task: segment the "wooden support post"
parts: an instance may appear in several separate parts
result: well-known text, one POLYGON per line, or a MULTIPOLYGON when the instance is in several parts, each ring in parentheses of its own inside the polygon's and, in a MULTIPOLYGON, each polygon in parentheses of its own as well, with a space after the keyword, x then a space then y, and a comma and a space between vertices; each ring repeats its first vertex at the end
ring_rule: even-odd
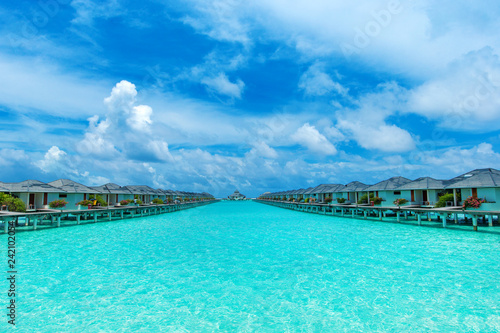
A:
POLYGON ((364 219, 367 219, 367 210, 364 210, 363 214, 364 212, 364 219))
POLYGON ((58 215, 57 220, 57 227, 60 227, 61 223, 61 215, 58 215))
POLYGON ((400 222, 400 211, 397 211, 397 222, 400 222))
POLYGON ((341 207, 341 216, 344 217, 345 212, 343 207, 342 209, 341 207))
POLYGON ((96 211, 93 215, 94 219, 94 223, 98 222, 97 221, 97 213, 96 211))
POLYGON ((489 227, 493 227, 493 217, 492 215, 488 215, 488 221, 489 227))
POLYGON ((430 222, 431 220, 431 215, 429 211, 427 214, 428 221, 430 222))
POLYGON ((28 226, 30 221, 30 218, 26 216, 25 219, 25 226, 28 226))
POLYGON ((81 215, 79 214, 76 216, 77 220, 77 224, 79 225, 80 223, 81 215))
POLYGON ((37 228, 37 219, 35 216, 33 219, 33 230, 36 230, 37 228))
POLYGON ((473 223, 473 230, 476 231, 478 230, 477 223, 478 218, 477 215, 473 215, 472 217, 473 223))
POLYGON ((111 212, 108 212, 108 218, 110 222, 111 220, 111 212))
POLYGON ((382 214, 383 216, 382 211, 383 210, 379 210, 379 219, 381 222, 382 219, 382 214))
POLYGON ((454 216, 454 223, 457 224, 458 224, 458 213, 455 213, 454 216))
POLYGON ((355 216, 355 209, 352 209, 352 218, 356 217, 355 216))
POLYGON ((421 223, 421 214, 419 213, 417 213, 417 218, 418 224, 420 227, 421 223))
POLYGON ((4 231, 7 235, 8 232, 8 230, 9 222, 6 220, 2 220, 4 224, 4 231))
POLYGON ((124 217, 124 213, 122 209, 120 212, 121 219, 125 218, 124 217))
POLYGON ((447 228, 446 227, 447 219, 446 221, 447 214, 441 214, 441 216, 443 228, 447 228))

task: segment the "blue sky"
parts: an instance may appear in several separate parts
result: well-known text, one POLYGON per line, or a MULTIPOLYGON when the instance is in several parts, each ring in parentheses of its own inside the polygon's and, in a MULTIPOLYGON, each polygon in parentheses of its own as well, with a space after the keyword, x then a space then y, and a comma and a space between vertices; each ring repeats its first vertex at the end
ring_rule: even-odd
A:
POLYGON ((141 1, 44 0, 4 2, 0 5, 1 26, 0 41, 0 181, 11 182, 35 178, 44 182, 66 177, 92 186, 112 182, 122 185, 143 184, 158 188, 208 192, 225 197, 236 189, 250 197, 269 191, 304 188, 322 183, 347 183, 355 179, 370 184, 398 175, 413 179, 424 175, 447 179, 476 168, 500 166, 500 3, 493 1, 390 1, 362 0, 351 3, 335 0, 259 1, 141 1))

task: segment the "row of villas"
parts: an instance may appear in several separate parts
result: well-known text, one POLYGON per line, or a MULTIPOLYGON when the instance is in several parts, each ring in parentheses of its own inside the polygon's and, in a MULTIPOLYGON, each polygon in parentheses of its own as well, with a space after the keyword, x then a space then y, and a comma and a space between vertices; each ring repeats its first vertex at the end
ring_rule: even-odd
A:
POLYGON ((442 194, 453 193, 453 201, 448 203, 451 206, 460 206, 464 200, 470 197, 474 197, 486 200, 481 206, 482 210, 500 211, 500 171, 495 169, 487 169, 477 169, 448 180, 440 180, 429 177, 423 177, 413 180, 402 177, 393 177, 373 185, 369 185, 356 181, 350 183, 346 185, 338 184, 324 184, 306 189, 302 189, 262 194, 259 199, 275 200, 302 201, 308 198, 320 203, 328 202, 327 198, 331 198, 331 202, 335 204, 342 201, 346 204, 356 204, 362 195, 378 197, 382 199, 380 206, 385 207, 394 206, 394 200, 401 198, 408 201, 407 205, 427 207, 433 207, 442 194))
POLYGON ((177 200, 182 201, 190 201, 211 199, 215 198, 210 194, 205 192, 201 193, 156 189, 143 185, 134 185, 122 186, 112 183, 99 186, 87 186, 68 179, 60 179, 49 183, 45 183, 35 180, 28 180, 16 183, 8 183, 0 182, 0 192, 6 193, 21 199, 26 205, 27 210, 45 209, 49 207, 49 203, 55 200, 63 199, 69 203, 65 206, 69 209, 76 206, 78 202, 89 199, 91 195, 99 195, 110 205, 116 205, 123 200, 130 200, 139 199, 144 203, 150 203, 156 198, 163 200, 164 202, 177 200))

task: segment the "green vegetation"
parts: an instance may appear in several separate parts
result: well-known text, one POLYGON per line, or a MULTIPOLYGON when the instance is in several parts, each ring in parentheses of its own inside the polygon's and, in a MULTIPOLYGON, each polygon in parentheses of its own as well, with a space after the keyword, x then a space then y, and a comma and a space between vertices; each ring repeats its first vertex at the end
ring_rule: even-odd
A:
POLYGON ((341 204, 344 203, 345 203, 346 199, 344 198, 337 198, 337 203, 341 204))
POLYGON ((375 205, 380 204, 383 200, 382 198, 378 197, 375 197, 371 198, 371 200, 375 205))
POLYGON ((12 196, 8 194, 0 193, 0 206, 7 206, 8 211, 17 212, 25 212, 26 210, 26 206, 24 202, 20 199, 19 198, 15 198, 12 196))
POLYGON ((163 204, 163 200, 158 198, 154 198, 152 202, 155 204, 163 204))
POLYGON ((120 201, 120 205, 125 206, 126 206, 132 202, 133 202, 133 200, 125 199, 120 201))
POLYGON ((393 205, 400 206, 408 202, 408 200, 403 198, 398 198, 393 201, 393 205))
POLYGON ((307 203, 309 202, 309 198, 305 198, 304 202, 307 203))
POLYGON ((96 200, 98 204, 99 205, 104 207, 108 206, 108 203, 99 195, 90 195, 89 198, 91 200, 96 200))
POLYGON ((49 203, 49 207, 52 208, 63 208, 69 203, 66 200, 62 199, 57 199, 59 200, 55 200, 49 203))
POLYGON ((327 197, 326 199, 325 197, 325 203, 329 204, 330 203, 332 202, 332 198, 331 197, 327 197))
POLYGON ((92 205, 93 202, 90 200, 83 200, 79 202, 78 201, 77 205, 85 206, 92 205))
POLYGON ((439 197, 439 199, 435 206, 435 208, 445 207, 446 206, 446 202, 449 201, 453 202, 454 200, 454 195, 451 193, 447 193, 449 194, 445 194, 439 197))
POLYGON ((137 205, 139 205, 143 204, 142 200, 138 199, 135 200, 135 201, 137 205))
MULTIPOLYGON (((359 198, 357 203, 360 204, 364 204, 368 203, 368 196, 369 195, 365 194, 363 195, 359 198)), ((372 193, 370 193, 370 201, 374 196, 374 194, 372 193)))

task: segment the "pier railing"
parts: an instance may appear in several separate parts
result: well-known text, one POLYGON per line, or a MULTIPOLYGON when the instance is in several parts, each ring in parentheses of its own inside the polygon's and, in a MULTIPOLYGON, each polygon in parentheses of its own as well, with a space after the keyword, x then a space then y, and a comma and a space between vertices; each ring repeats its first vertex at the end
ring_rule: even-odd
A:
POLYGON ((8 212, 4 211, 0 213, 0 224, 2 227, 0 232, 7 233, 9 223, 15 223, 16 227, 16 231, 29 230, 33 230, 70 225, 76 225, 88 223, 93 223, 117 220, 163 214, 202 206, 213 203, 219 200, 210 200, 180 203, 176 204, 168 204, 129 206, 120 206, 104 207, 97 209, 71 210, 47 209, 24 213, 8 212))
POLYGON ((344 204, 301 203, 286 201, 256 199, 253 201, 274 206, 303 212, 363 219, 375 219, 381 221, 388 221, 397 222, 408 221, 412 219, 420 225, 425 221, 441 223, 445 229, 449 223, 453 224, 472 225, 474 231, 478 231, 478 224, 480 223, 491 228, 499 225, 500 211, 465 210, 460 207, 431 208, 416 206, 402 206, 386 207, 366 205, 344 204))

